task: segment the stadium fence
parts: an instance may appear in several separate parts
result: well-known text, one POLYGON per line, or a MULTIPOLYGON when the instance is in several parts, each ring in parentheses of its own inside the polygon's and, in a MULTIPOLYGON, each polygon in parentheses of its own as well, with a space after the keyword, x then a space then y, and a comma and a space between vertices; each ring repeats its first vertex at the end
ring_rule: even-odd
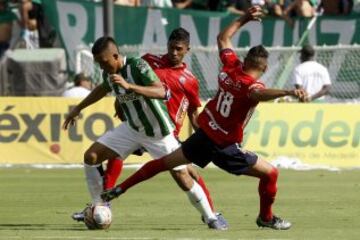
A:
MULTIPOLYGON (((339 45, 337 46, 318 46, 314 47, 316 51, 315 60, 327 67, 329 71, 332 82, 332 87, 328 102, 360 102, 360 82, 359 78, 360 74, 360 45, 339 45)), ((190 69, 199 80, 200 86, 200 95, 203 101, 213 96, 217 89, 217 75, 221 65, 217 48, 193 47, 186 56, 185 61, 190 69)), ((295 66, 300 63, 299 58, 299 53, 300 47, 269 47, 269 66, 267 72, 262 76, 261 80, 269 87, 277 87, 289 89, 293 87, 292 76, 292 71, 295 66)), ((83 48, 78 50, 76 57, 76 72, 83 72, 92 78, 95 84, 101 83, 101 70, 94 62, 90 49, 83 48)), ((140 56, 149 52, 155 54, 162 54, 166 53, 166 48, 162 47, 123 46, 118 49, 126 56, 140 56)), ((238 48, 234 50, 243 59, 249 48, 238 48)))

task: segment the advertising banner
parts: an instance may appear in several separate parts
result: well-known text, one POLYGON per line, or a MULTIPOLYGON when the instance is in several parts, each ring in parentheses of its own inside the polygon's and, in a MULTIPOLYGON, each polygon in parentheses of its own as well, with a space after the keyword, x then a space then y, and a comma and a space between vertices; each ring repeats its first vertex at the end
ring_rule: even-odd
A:
MULTIPOLYGON (((42 164, 60 164, 64 163, 79 164, 83 163, 83 155, 90 145, 106 131, 121 123, 119 120, 113 117, 114 113, 114 97, 109 97, 104 99, 82 111, 81 115, 74 126, 71 127, 66 131, 62 129, 62 125, 69 110, 81 101, 77 99, 54 98, 22 98, 1 98, 0 113, 0 154, 1 152, 0 164, 14 163, 29 164, 41 163, 42 164)), ((130 157, 126 162, 132 162, 130 157)))
POLYGON ((284 104, 286 103, 274 104, 269 103, 267 104, 260 104, 253 116, 245 131, 244 148, 255 152, 267 159, 272 160, 282 156, 297 159, 306 164, 324 165, 334 167, 360 167, 360 105, 354 104, 284 104))
MULTIPOLYGON (((307 164, 314 165, 323 165, 343 168, 360 167, 360 105, 350 104, 301 104, 270 103, 259 105, 251 120, 246 128, 243 146, 246 150, 254 151, 266 160, 273 160, 279 157, 295 158, 307 164)), ((85 150, 102 134, 120 123, 118 119, 114 118, 113 98, 109 97, 104 99, 84 110, 76 124, 67 131, 62 130, 62 124, 69 109, 77 104, 80 100, 59 98, 1 98, 0 113, 0 164, 32 164, 39 163, 43 164, 82 163, 85 150)), ((124 163, 138 163, 152 159, 146 154, 142 157, 132 156, 124 163)), ((189 134, 189 128, 185 126, 180 139, 186 139, 189 134)))
MULTIPOLYGON (((157 9, 142 7, 127 7, 114 5, 114 32, 116 41, 120 45, 166 46, 167 37, 173 29, 182 26, 190 32, 192 46, 216 46, 216 36, 223 27, 231 22, 237 16, 222 12, 210 12, 191 10, 181 10, 169 8, 157 9)), ((76 50, 83 45, 87 46, 97 38, 103 35, 103 11, 101 2, 95 3, 91 1, 65 0, 43 1, 45 12, 58 32, 70 58, 70 68, 74 65, 76 50)), ((260 23, 252 22, 243 27, 233 38, 234 47, 253 46, 261 43, 267 46, 291 46, 296 44, 301 37, 307 26, 309 19, 297 18, 294 27, 290 27, 283 19, 267 17, 260 23)), ((308 41, 314 45, 333 45, 340 44, 344 45, 360 43, 360 19, 358 15, 349 16, 320 16, 308 35, 308 41)))

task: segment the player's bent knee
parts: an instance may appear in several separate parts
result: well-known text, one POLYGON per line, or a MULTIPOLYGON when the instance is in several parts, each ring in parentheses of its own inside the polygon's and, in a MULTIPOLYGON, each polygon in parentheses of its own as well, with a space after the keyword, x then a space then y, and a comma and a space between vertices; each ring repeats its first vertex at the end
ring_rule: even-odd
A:
POLYGON ((267 175, 268 178, 272 181, 277 181, 279 173, 279 171, 276 167, 272 167, 272 168, 268 174, 267 175))
POLYGON ((97 154, 95 152, 91 151, 86 151, 84 155, 84 163, 88 165, 96 165, 97 163, 97 154))
POLYGON ((198 180, 200 177, 200 175, 194 167, 190 164, 188 166, 187 164, 187 169, 189 173, 189 174, 194 180, 198 181, 198 180))
POLYGON ((176 171, 172 170, 170 171, 173 177, 177 183, 180 188, 184 191, 189 191, 193 185, 193 181, 194 181, 188 173, 186 168, 184 169, 178 170, 176 171))

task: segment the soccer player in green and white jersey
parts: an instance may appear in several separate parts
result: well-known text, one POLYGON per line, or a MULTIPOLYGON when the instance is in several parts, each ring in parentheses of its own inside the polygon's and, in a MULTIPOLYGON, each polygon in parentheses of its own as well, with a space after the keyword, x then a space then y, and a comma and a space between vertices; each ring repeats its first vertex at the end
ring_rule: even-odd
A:
MULTIPOLYGON (((101 37, 93 44, 92 51, 95 60, 104 72, 103 77, 103 84, 97 87, 81 102, 67 116, 63 125, 64 129, 75 123, 75 119, 83 109, 98 101, 112 91, 120 103, 123 112, 127 120, 115 128, 107 132, 91 145, 84 155, 84 165, 86 178, 93 205, 103 204, 100 194, 103 190, 103 180, 97 168, 104 160, 120 157, 124 160, 133 152, 143 146, 153 158, 160 158, 176 150, 180 145, 173 134, 174 126, 168 114, 166 106, 163 101, 169 95, 158 78, 146 61, 140 58, 127 58, 119 53, 116 43, 111 37, 101 37)), ((170 171, 183 171, 181 180, 182 184, 181 188, 186 192, 191 202, 206 220, 210 228, 218 230, 225 230, 226 228, 212 211, 205 194, 201 187, 191 177, 186 169, 186 165, 182 165, 170 171)))

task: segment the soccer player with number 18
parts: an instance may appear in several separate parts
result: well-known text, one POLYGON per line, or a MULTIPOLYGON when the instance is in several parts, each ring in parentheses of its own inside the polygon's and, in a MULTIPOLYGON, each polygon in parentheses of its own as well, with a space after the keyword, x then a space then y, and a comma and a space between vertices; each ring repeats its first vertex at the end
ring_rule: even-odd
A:
POLYGON ((268 53, 264 47, 260 45, 254 47, 249 50, 243 62, 236 56, 231 43, 231 38, 243 25, 252 20, 259 20, 262 15, 261 7, 255 6, 248 9, 245 15, 236 20, 219 33, 218 38, 219 52, 223 67, 218 77, 219 88, 217 94, 207 104, 198 119, 199 129, 186 140, 179 149, 164 157, 149 162, 115 188, 103 192, 101 196, 104 200, 109 201, 119 196, 136 184, 150 178, 159 173, 183 164, 194 163, 201 167, 205 167, 211 161, 220 168, 232 174, 239 175, 245 175, 259 178, 259 184, 258 188, 260 200, 260 211, 256 221, 258 226, 281 230, 285 230, 291 228, 291 223, 276 216, 271 212, 277 190, 278 170, 273 166, 255 154, 240 148, 243 136, 243 131, 257 104, 261 101, 266 101, 285 96, 294 96, 303 101, 306 97, 306 93, 302 90, 296 90, 266 89, 264 84, 258 80, 267 69, 267 63, 268 53))

